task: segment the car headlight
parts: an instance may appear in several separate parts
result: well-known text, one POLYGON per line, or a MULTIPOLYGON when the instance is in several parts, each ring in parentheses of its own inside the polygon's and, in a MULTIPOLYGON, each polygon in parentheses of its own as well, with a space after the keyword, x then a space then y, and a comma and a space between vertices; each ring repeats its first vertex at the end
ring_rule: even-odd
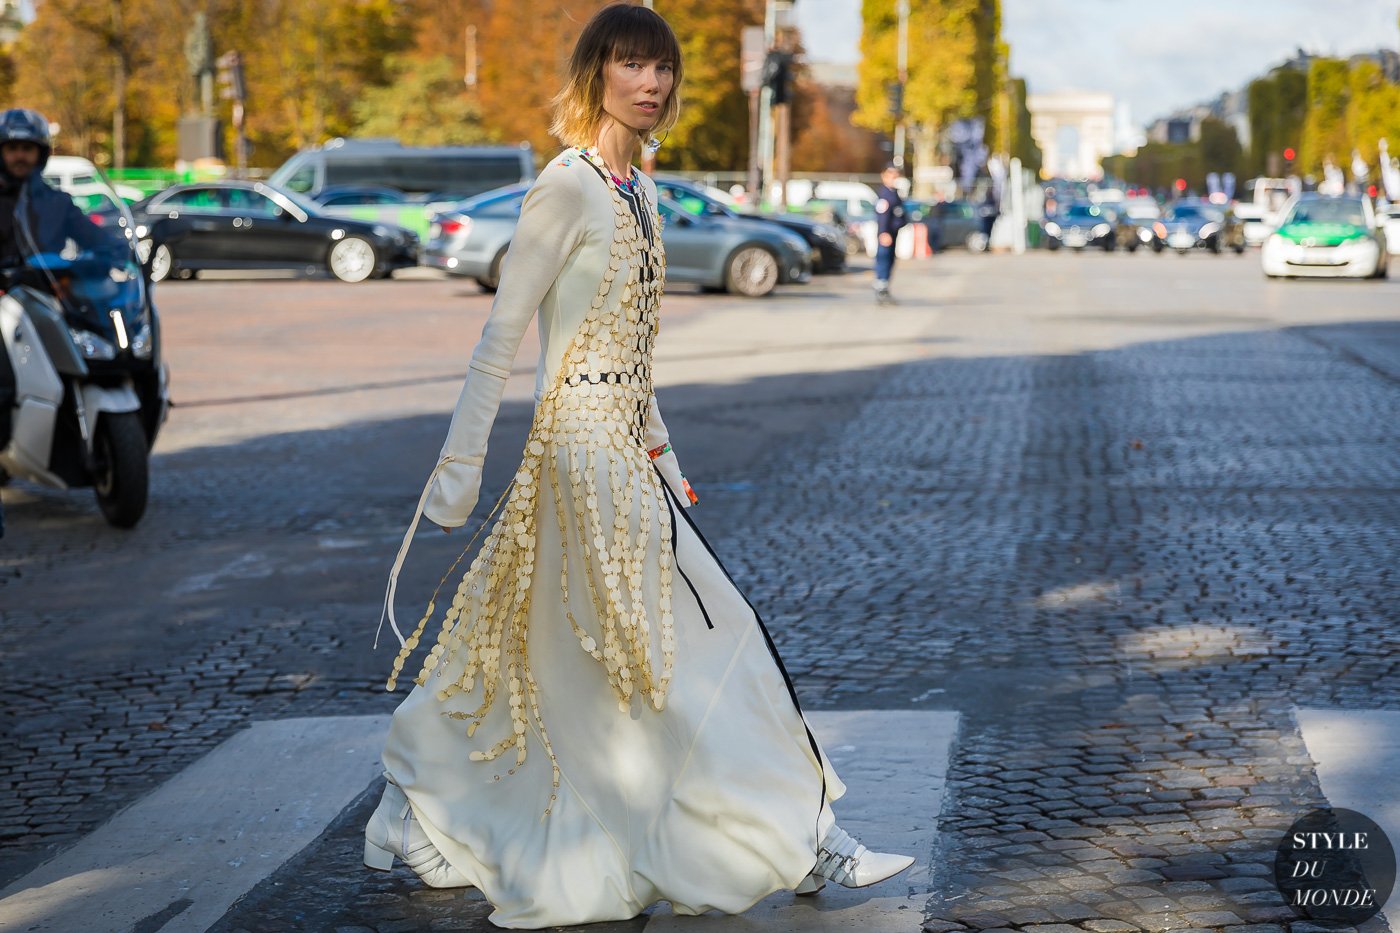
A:
POLYGON ((1060 235, 1061 231, 1060 227, 1053 221, 1045 222, 1044 229, 1047 234, 1051 236, 1057 237, 1060 235))
POLYGON ((141 359, 151 359, 153 352, 153 344, 151 327, 149 323, 143 323, 131 340, 130 348, 134 356, 141 359))
POLYGON ((70 335, 74 342, 80 349, 87 360, 114 360, 117 354, 116 348, 112 343, 101 337, 88 331, 70 327, 70 335))
POLYGON ((1096 238, 1104 236, 1111 232, 1111 227, 1106 223, 1101 223, 1092 228, 1092 236, 1096 238))
POLYGON ((838 245, 842 244, 842 233, 836 227, 826 224, 820 224, 813 229, 816 236, 830 243, 838 245))
POLYGON ((375 225, 372 229, 372 233, 377 237, 393 239, 394 235, 394 231, 390 228, 384 225, 375 225))
POLYGON ((1219 223, 1211 222, 1202 226, 1197 234, 1198 238, 1203 239, 1213 235, 1219 231, 1220 227, 1219 223))
POLYGON ((1157 238, 1165 240, 1167 236, 1167 231, 1165 225, 1160 222, 1154 222, 1152 229, 1157 238))

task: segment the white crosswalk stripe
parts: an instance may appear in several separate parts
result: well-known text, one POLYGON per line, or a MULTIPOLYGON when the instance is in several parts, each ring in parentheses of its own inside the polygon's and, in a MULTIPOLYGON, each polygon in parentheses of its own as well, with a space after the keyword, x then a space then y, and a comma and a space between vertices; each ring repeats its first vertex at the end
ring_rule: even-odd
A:
MULTIPOLYGON (((0 892, 0 928, 22 928, 33 933, 140 927, 161 933, 198 933, 217 921, 232 904, 317 837, 381 772, 379 754, 389 723, 388 715, 289 719, 254 723, 70 848, 0 892)), ((776 894, 741 917, 684 918, 686 930, 739 929, 774 933, 858 928, 873 933, 912 933, 920 928, 936 841, 936 826, 958 714, 949 712, 845 711, 808 713, 810 723, 849 790, 836 809, 843 828, 872 848, 917 855, 911 870, 872 891, 850 891, 831 884, 816 897, 795 900, 789 893, 776 894)), ((653 911, 646 930, 661 933, 680 926, 664 905, 653 911)))

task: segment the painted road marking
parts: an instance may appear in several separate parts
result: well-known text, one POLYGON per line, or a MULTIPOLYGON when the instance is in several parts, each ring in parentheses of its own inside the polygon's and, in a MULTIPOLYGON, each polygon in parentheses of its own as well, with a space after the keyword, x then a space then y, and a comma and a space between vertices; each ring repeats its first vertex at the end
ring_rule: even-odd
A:
POLYGON ((77 930, 128 930, 138 925, 150 933, 202 933, 225 913, 232 903, 309 843, 381 773, 380 752, 389 721, 388 715, 289 719, 259 722, 228 740, 70 848, 0 892, 0 928, 67 933, 77 930))
POLYGON ((808 712, 809 723, 849 791, 834 807, 840 825, 868 847, 916 856, 916 864, 900 877, 870 888, 851 890, 830 883, 816 896, 799 898, 786 891, 771 896, 739 916, 675 917, 665 906, 656 909, 644 933, 700 933, 704 931, 760 931, 764 933, 817 933, 840 930, 867 933, 917 933, 923 925, 923 909, 933 885, 932 871, 937 841, 937 822, 942 806, 948 766, 959 717, 957 712, 868 710, 808 712))
MULTIPOLYGON (((64 852, 0 892, 0 926, 34 932, 140 928, 151 933, 201 933, 223 916, 230 906, 314 839, 381 774, 380 751, 390 723, 387 716, 305 718, 255 722, 64 852)), ((810 713, 808 719, 849 790, 836 809, 842 826, 868 845, 917 855, 916 865, 902 876, 870 891, 849 891, 833 884, 814 898, 797 899, 786 893, 772 896, 741 917, 683 918, 685 929, 751 929, 774 933, 848 928, 880 933, 918 931, 931 882, 937 822, 958 715, 952 712, 844 711, 810 713)), ((681 925, 663 905, 649 919, 647 931, 678 930, 681 925)))

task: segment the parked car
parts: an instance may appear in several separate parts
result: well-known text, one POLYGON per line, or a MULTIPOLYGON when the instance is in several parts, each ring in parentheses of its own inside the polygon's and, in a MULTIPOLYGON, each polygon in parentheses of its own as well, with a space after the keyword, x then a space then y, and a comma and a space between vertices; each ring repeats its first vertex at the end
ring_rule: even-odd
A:
POLYGON ((920 202, 906 202, 913 205, 909 218, 911 222, 923 222, 927 228, 930 249, 936 252, 952 247, 959 246, 975 249, 983 242, 982 223, 976 204, 966 201, 920 202))
POLYGON ((739 211, 719 197, 707 191, 703 187, 681 179, 667 176, 654 178, 659 194, 674 201, 693 215, 732 219, 757 223, 774 224, 802 237, 810 248, 813 274, 840 273, 846 270, 846 245, 844 231, 835 225, 799 215, 770 213, 752 214, 739 211))
POLYGON ((328 215, 315 203, 262 182, 222 182, 171 186, 136 206, 137 233, 144 259, 148 259, 153 281, 169 277, 190 278, 207 269, 268 269, 325 270, 342 281, 359 282, 372 277, 386 277, 396 269, 413 266, 418 263, 418 238, 412 232, 387 225, 364 222, 328 215))
POLYGON ((522 204, 530 185, 516 184, 477 196, 439 213, 431 220, 422 253, 422 264, 455 275, 474 278, 485 291, 494 291, 499 283, 501 265, 514 232, 522 204))
POLYGON ((408 198, 402 190, 386 186, 364 185, 343 185, 326 187, 309 198, 328 212, 339 209, 404 203, 408 198))
POLYGON ((1168 248, 1184 254, 1198 247, 1218 254, 1225 248, 1233 249, 1237 253, 1243 253, 1245 246, 1243 222, 1211 203, 1198 199, 1181 199, 1168 206, 1161 219, 1153 224, 1152 248, 1157 254, 1168 248))
POLYGON ((271 185, 314 197, 326 188, 344 186, 387 186, 403 191, 409 200, 427 201, 461 200, 507 184, 529 181, 535 176, 533 153, 529 145, 479 147, 457 146, 429 147, 405 147, 395 140, 371 139, 335 139, 323 145, 300 151, 268 177, 271 185))
POLYGON ((1386 232, 1369 198, 1362 196, 1326 196, 1310 192, 1295 196, 1282 208, 1279 226, 1264 244, 1262 252, 1263 271, 1269 278, 1303 276, 1385 278, 1388 274, 1389 253, 1386 232))
POLYGON ((120 199, 129 204, 144 199, 145 193, 140 189, 126 184, 114 184, 91 160, 76 156, 52 155, 43 167, 43 177, 52 187, 68 190, 75 187, 92 190, 94 185, 115 192, 120 199))
POLYGON ((663 236, 666 249, 668 282, 696 284, 708 289, 723 290, 749 297, 761 297, 770 293, 776 285, 806 282, 810 279, 811 265, 806 240, 783 229, 734 218, 692 215, 674 201, 662 198, 658 205, 663 221, 663 236))
MULTIPOLYGON (((727 217, 693 215, 673 201, 663 198, 658 206, 662 215, 668 282, 696 284, 757 298, 770 292, 778 284, 806 281, 810 276, 809 250, 805 241, 780 227, 727 217)), ((516 185, 472 199, 435 217, 424 251, 424 263, 452 274, 474 278, 485 290, 493 290, 499 282, 501 267, 529 186, 516 185)))
POLYGON ((1051 250, 1056 250, 1063 246, 1077 251, 1091 246, 1111 252, 1115 247, 1114 217, 1104 207, 1085 201, 1076 201, 1063 206, 1054 216, 1045 220, 1043 224, 1044 240, 1046 247, 1051 250))

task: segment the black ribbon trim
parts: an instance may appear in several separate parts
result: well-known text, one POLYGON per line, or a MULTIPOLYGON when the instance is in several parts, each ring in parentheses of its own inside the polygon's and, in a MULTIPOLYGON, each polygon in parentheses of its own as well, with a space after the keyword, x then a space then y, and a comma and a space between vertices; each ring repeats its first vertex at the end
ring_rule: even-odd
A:
MULTIPOLYGON (((693 520, 680 505, 678 497, 670 488, 662 475, 661 482, 673 518, 672 533, 673 556, 680 570, 679 556, 675 553, 676 535, 674 519, 678 510, 716 564, 753 613, 771 656, 784 680, 791 699, 803 723, 805 732, 821 774, 821 801, 817 820, 819 829, 821 808, 825 805, 828 787, 820 748, 805 719, 793 681, 782 660, 770 633, 759 612, 733 578, 693 520), (676 498, 677 507, 670 507, 671 498, 676 498)), ((708 623, 709 617, 697 592, 691 587, 708 623)), ((817 845, 821 843, 820 833, 817 833, 817 845)))
MULTIPOLYGON (((707 609, 697 590, 681 565, 677 551, 677 518, 669 496, 665 496, 665 500, 668 510, 671 514, 671 535, 672 557, 677 570, 685 581, 700 608, 708 630, 715 628, 707 609)), ((663 490, 668 489, 665 477, 660 472, 653 462, 653 467, 657 474, 663 490)))

